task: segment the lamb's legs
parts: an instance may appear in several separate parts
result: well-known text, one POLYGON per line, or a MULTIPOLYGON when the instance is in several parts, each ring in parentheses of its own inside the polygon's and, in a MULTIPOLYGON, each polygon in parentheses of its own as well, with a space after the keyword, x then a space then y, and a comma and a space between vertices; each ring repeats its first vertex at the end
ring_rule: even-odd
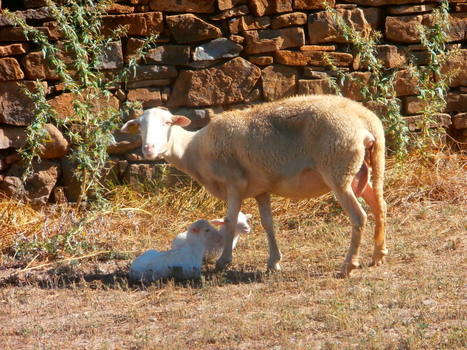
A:
POLYGON ((235 230, 241 205, 241 201, 240 197, 236 191, 230 191, 228 196, 227 205, 227 213, 225 221, 226 229, 226 234, 225 238, 223 251, 220 257, 216 262, 216 269, 221 270, 225 269, 232 261, 232 250, 233 240, 235 236, 235 230))
POLYGON ((350 246, 348 252, 341 270, 341 276, 345 277, 349 276, 352 270, 359 267, 359 249, 362 233, 367 220, 367 216, 358 201, 350 186, 346 189, 340 190, 339 189, 334 191, 339 202, 344 210, 350 218, 352 225, 352 234, 350 246))
POLYGON ((271 208, 270 197, 269 193, 264 193, 264 194, 257 196, 256 199, 259 209, 261 220, 262 226, 266 232, 268 241, 269 250, 268 271, 279 271, 280 267, 279 263, 281 259, 281 254, 276 241, 271 208))
POLYGON ((386 247, 385 236, 386 205, 386 204, 382 196, 378 196, 372 187, 368 184, 365 189, 361 195, 370 208, 373 213, 375 217, 375 229, 374 238, 375 242, 374 249, 372 264, 376 266, 381 265, 384 261, 384 257, 389 253, 386 247))

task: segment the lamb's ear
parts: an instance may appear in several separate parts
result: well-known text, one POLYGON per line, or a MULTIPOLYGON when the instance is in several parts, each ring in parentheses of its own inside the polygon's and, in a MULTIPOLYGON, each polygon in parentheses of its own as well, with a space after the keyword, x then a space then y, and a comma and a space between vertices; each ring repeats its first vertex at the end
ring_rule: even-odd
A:
POLYGON ((130 120, 123 125, 120 132, 132 134, 138 134, 140 129, 139 118, 130 120))
POLYGON ((188 118, 184 116, 180 115, 173 115, 172 118, 172 123, 173 125, 177 125, 183 127, 184 127, 188 126, 191 122, 192 121, 188 118))
POLYGON ((225 223, 224 219, 212 219, 214 220, 210 220, 210 223, 214 225, 219 226, 224 225, 225 223))

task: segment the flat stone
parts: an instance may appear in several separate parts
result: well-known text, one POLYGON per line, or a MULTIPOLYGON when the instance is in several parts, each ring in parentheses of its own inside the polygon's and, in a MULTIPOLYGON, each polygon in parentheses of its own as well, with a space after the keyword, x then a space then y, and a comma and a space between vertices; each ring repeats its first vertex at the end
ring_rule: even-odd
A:
MULTIPOLYGON (((341 43, 346 43, 347 41, 337 28, 330 13, 324 11, 321 12, 310 14, 308 18, 308 35, 310 44, 316 44, 332 42, 341 43)), ((369 37, 372 28, 366 18, 363 9, 358 9, 350 10, 340 9, 336 11, 350 26, 354 28, 364 37, 369 37)))
POLYGON ((247 5, 240 5, 242 6, 235 7, 224 11, 219 14, 210 17, 210 19, 216 21, 225 19, 233 17, 237 17, 241 16, 246 15, 249 13, 249 9, 247 5))
POLYGON ((168 101, 168 105, 173 107, 184 106, 204 106, 230 104, 243 101, 253 88, 262 73, 259 68, 242 58, 238 57, 227 62, 220 66, 197 71, 187 70, 180 73, 174 85, 172 93, 168 101))
POLYGON ((219 9, 220 10, 222 11, 233 8, 235 6, 246 3, 248 1, 246 0, 217 0, 219 9))
POLYGON ((465 112, 467 104, 467 94, 463 93, 448 93, 446 99, 447 104, 445 112, 452 113, 458 113, 465 112))
POLYGON ((403 15, 426 12, 430 12, 437 7, 436 6, 435 4, 421 4, 419 5, 408 5, 394 6, 388 7, 387 12, 388 10, 388 14, 393 15, 403 15))
POLYGON ((111 3, 108 8, 107 6, 106 12, 109 14, 127 14, 134 13, 135 11, 135 7, 117 3, 111 3))
POLYGON ((306 80, 300 79, 298 85, 298 94, 303 94, 307 95, 314 94, 331 94, 335 93, 331 85, 330 79, 320 79, 306 80))
POLYGON ((47 5, 46 0, 23 0, 23 6, 26 8, 35 8, 42 7, 47 5))
POLYGON ((270 101, 279 99, 284 97, 291 96, 295 94, 297 90, 297 76, 298 72, 295 68, 279 65, 272 65, 263 69, 261 74, 262 76, 262 83, 263 93, 266 100, 270 101))
POLYGON ((134 35, 143 36, 148 36, 154 33, 161 33, 164 29, 163 20, 163 16, 161 12, 148 12, 146 13, 140 13, 120 15, 107 15, 102 17, 102 31, 104 35, 109 35, 120 26, 127 28, 125 34, 128 36, 134 35))
MULTIPOLYGON (((452 124, 451 119, 451 115, 443 113, 439 113, 437 114, 431 115, 428 124, 428 128, 443 127, 447 128, 452 124)), ((426 123, 425 119, 426 117, 422 115, 414 115, 416 116, 403 117, 408 127, 410 132, 418 131, 422 129, 424 123, 426 123)))
MULTIPOLYGON (((294 0, 293 5, 293 9, 296 10, 314 10, 323 9, 325 8, 323 0, 294 0)), ((335 0, 327 0, 326 2, 328 3, 330 7, 334 7, 335 3, 335 0)))
MULTIPOLYGON (((51 106, 56 112, 58 118, 63 119, 74 115, 73 105, 73 101, 79 98, 72 93, 64 93, 57 96, 48 101, 51 106)), ((96 108, 99 108, 100 105, 104 105, 109 106, 116 109, 119 109, 119 100, 115 96, 111 96, 107 97, 102 95, 96 102, 96 108)))
POLYGON ((336 46, 334 45, 305 45, 299 48, 302 51, 334 51, 336 50, 336 46))
MULTIPOLYGON (((24 85, 27 89, 34 90, 35 86, 34 82, 28 81, 22 81, 21 83, 15 82, 0 82, 0 123, 18 126, 26 126, 30 124, 34 116, 34 103, 25 95, 21 92, 21 85, 24 85)), ((47 90, 47 82, 42 82, 43 89, 47 90)))
POLYGON ((214 60, 222 58, 230 58, 239 56, 240 52, 243 50, 243 46, 235 43, 225 38, 218 38, 199 46, 195 48, 193 55, 193 60, 196 61, 214 60))
POLYGON ((21 55, 26 53, 29 47, 29 45, 25 43, 15 43, 17 44, 13 44, 2 46, 0 46, 0 57, 12 56, 17 55, 21 55))
POLYGON ((456 87, 467 86, 467 49, 460 49, 441 67, 441 72, 444 76, 451 75, 449 83, 449 87, 456 87))
POLYGON ((342 89, 342 94, 346 97, 356 101, 363 101, 364 97, 361 91, 364 86, 368 86, 371 78, 371 72, 352 72, 346 76, 342 89))
POLYGON ((271 24, 271 20, 269 16, 257 17, 251 16, 243 16, 238 18, 234 18, 228 21, 229 31, 234 34, 241 32, 252 30, 263 29, 269 28, 271 24))
POLYGON ((277 47, 283 49, 303 46, 305 42, 304 32, 303 28, 297 27, 292 27, 290 28, 286 28, 271 30, 248 31, 244 33, 246 40, 246 45, 245 50, 247 54, 252 54, 275 51, 274 48, 277 47), (267 46, 258 51, 258 46, 262 43, 266 43, 267 46))
POLYGON ((386 68, 394 68, 401 67, 407 63, 407 58, 405 52, 401 49, 394 45, 377 45, 376 50, 377 48, 378 59, 380 59, 383 63, 386 68))
MULTIPOLYGON (((419 29, 419 25, 432 26, 433 24, 433 18, 431 14, 422 14, 415 16, 412 15, 408 16, 390 16, 386 17, 385 30, 385 35, 388 40, 403 43, 415 43, 420 42, 419 29)), ((466 40, 467 22, 467 16, 461 13, 449 14, 450 29, 448 35, 448 41, 459 41, 466 40)))
POLYGON ((200 18, 192 14, 181 14, 179 15, 167 16, 166 21, 170 32, 177 43, 191 43, 221 37, 222 33, 219 28, 206 22, 200 18))
POLYGON ((452 119, 453 125, 454 128, 459 130, 462 129, 467 129, 467 113, 458 113, 460 114, 456 114, 452 119))
POLYGON ((41 162, 33 161, 33 174, 27 178, 24 183, 21 179, 23 168, 20 162, 12 165, 4 179, 0 184, 0 191, 10 197, 21 199, 34 205, 43 205, 47 203, 51 193, 58 180, 60 173, 60 166, 58 162, 47 160, 41 160, 41 162))
POLYGON ((130 82, 127 83, 127 87, 130 89, 147 87, 162 86, 167 86, 172 84, 173 80, 171 79, 159 79, 155 80, 146 80, 130 82))
POLYGON ((257 65, 261 66, 265 66, 273 64, 273 56, 266 56, 263 55, 259 56, 249 56, 248 59, 251 62, 257 65))
POLYGON ((323 66, 328 66, 327 60, 329 60, 336 66, 343 67, 347 67, 351 65, 353 60, 353 56, 351 54, 338 52, 310 51, 300 51, 280 50, 275 53, 275 62, 280 63, 285 65, 298 66, 306 66, 310 65, 323 66))
POLYGON ((19 63, 16 59, 11 57, 6 57, 8 58, 0 58, 0 81, 5 81, 20 80, 24 78, 24 74, 20 67, 19 63))
POLYGON ((108 70, 121 69, 124 63, 123 58, 123 53, 121 43, 121 41, 115 41, 117 42, 112 42, 107 45, 104 51, 104 56, 102 61, 102 65, 99 68, 103 70, 108 70))
POLYGON ((151 49, 145 57, 146 63, 152 63, 172 65, 183 65, 189 63, 191 54, 190 46, 186 45, 161 45, 153 49, 151 49))
POLYGON ((130 101, 140 101, 144 108, 148 108, 160 106, 162 105, 162 101, 161 96, 160 89, 156 88, 139 88, 135 89, 131 89, 128 91, 127 98, 130 101))
POLYGON ((397 72, 396 71, 393 84, 397 97, 403 96, 414 95, 418 94, 418 81, 416 77, 412 76, 409 70, 401 70, 397 72))
POLYGON ((153 80, 173 78, 177 77, 178 73, 177 69, 173 66, 151 65, 140 65, 136 67, 136 71, 134 76, 130 76, 128 80, 130 82, 142 80, 153 80))
POLYGON ((427 1, 425 0, 343 0, 346 2, 354 3, 359 5, 368 6, 377 6, 394 5, 398 5, 412 3, 422 3, 427 1))
POLYGON ((27 79, 32 80, 58 80, 59 78, 58 74, 48 65, 41 51, 37 51, 35 52, 31 52, 24 56, 21 60, 22 65, 27 79))
POLYGON ((21 127, 7 126, 2 126, 0 129, 0 149, 15 148, 19 148, 23 147, 26 143, 26 137, 25 128, 21 127))
POLYGON ((403 106, 403 113, 408 115, 413 114, 417 114, 422 113, 424 109, 428 106, 428 102, 424 100, 418 98, 418 96, 406 96, 402 98, 403 106))
POLYGON ((303 25, 307 23, 307 14, 302 12, 292 12, 294 13, 289 13, 277 16, 272 19, 271 26, 272 29, 276 29, 286 27, 303 25))
POLYGON ((176 12, 181 12, 204 13, 210 13, 214 12, 216 0, 150 0, 149 3, 151 10, 159 11, 176 12))
POLYGON ((249 5, 253 13, 257 16, 261 16, 275 14, 279 13, 290 12, 293 10, 292 5, 292 0, 250 0, 249 5))
MULTIPOLYGON (((17 27, 0 27, 0 42, 22 42, 29 41, 29 40, 24 34, 21 28, 17 27)), ((50 30, 46 27, 35 27, 35 29, 39 30, 50 38, 52 37, 50 30)))

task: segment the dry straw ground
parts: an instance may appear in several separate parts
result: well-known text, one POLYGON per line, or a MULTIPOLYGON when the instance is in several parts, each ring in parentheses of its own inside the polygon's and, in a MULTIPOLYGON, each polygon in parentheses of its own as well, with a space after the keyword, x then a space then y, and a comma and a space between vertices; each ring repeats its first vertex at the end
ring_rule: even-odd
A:
POLYGON ((389 204, 388 223, 388 239, 390 254, 385 265, 377 268, 367 267, 372 252, 371 216, 362 247, 363 268, 344 281, 335 277, 349 243, 349 221, 331 197, 298 202, 278 198, 274 200, 275 218, 280 231, 278 237, 283 254, 283 272, 271 275, 264 273, 267 251, 266 242, 253 201, 247 202, 243 210, 253 214, 252 234, 242 237, 234 255, 234 263, 226 273, 213 273, 213 263, 207 265, 200 281, 181 282, 169 281, 148 286, 129 285, 126 276, 128 264, 137 253, 149 248, 166 249, 174 235, 180 232, 195 218, 214 218, 222 215, 223 205, 196 187, 162 190, 153 184, 137 189, 119 186, 110 193, 111 205, 99 213, 78 212, 66 205, 55 205, 38 211, 6 199, 0 202, 1 237, 0 278, 0 349, 118 349, 122 348, 195 349, 460 349, 466 347, 465 268, 466 208, 466 173, 461 156, 436 156, 431 165, 423 166, 415 159, 402 166, 390 164, 385 193, 389 204))

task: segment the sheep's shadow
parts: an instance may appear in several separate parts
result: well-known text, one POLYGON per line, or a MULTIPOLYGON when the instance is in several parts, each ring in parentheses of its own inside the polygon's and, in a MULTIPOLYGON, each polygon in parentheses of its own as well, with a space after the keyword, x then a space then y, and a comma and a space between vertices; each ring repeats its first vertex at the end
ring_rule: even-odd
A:
POLYGON ((209 269, 203 269, 201 278, 185 280, 171 278, 148 283, 144 283, 132 281, 128 278, 128 265, 123 266, 116 264, 111 268, 103 269, 91 265, 86 267, 67 264, 44 270, 21 273, 20 271, 0 280, 0 287, 13 286, 37 286, 44 289, 81 288, 104 289, 137 290, 149 288, 167 288, 170 284, 178 287, 195 288, 202 288, 208 286, 215 286, 233 284, 237 284, 260 283, 264 282, 265 273, 260 271, 253 271, 242 269, 236 270, 232 269, 225 271, 219 272, 209 269))

